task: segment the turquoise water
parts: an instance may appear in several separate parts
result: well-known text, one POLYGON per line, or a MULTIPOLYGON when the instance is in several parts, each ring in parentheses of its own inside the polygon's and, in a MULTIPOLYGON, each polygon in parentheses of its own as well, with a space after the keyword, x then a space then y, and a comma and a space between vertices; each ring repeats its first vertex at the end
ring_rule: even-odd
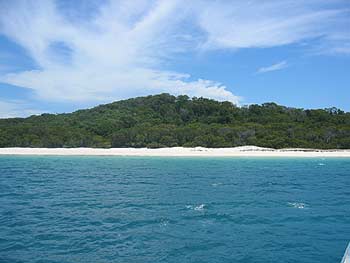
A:
POLYGON ((334 159, 306 158, 296 159, 274 158, 179 158, 73 157, 10 157, 0 157, 0 262, 145 262, 306 262, 323 263, 340 262, 350 237, 350 159, 334 159))

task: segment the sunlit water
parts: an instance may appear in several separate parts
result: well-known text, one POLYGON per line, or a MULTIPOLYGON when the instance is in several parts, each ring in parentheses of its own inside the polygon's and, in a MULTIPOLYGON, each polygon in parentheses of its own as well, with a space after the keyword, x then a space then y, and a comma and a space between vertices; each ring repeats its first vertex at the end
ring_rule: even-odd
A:
POLYGON ((189 158, 95 157, 11 157, 0 157, 0 262, 139 262, 265 262, 306 262, 323 263, 340 262, 350 237, 350 159, 290 158, 189 158))

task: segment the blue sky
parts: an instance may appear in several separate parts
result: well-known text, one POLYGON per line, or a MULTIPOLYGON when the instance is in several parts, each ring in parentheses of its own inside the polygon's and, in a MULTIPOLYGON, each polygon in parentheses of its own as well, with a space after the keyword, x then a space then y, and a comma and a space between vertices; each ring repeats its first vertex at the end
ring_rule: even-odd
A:
POLYGON ((220 100, 229 100, 239 105, 272 101, 288 106, 308 108, 323 108, 335 106, 350 112, 350 2, 346 0, 289 0, 279 1, 265 0, 238 1, 180 0, 155 1, 149 0, 84 1, 24 0, 12 1, 0 0, 0 117, 27 116, 44 112, 61 113, 132 97, 166 92, 176 95, 202 96, 220 100))

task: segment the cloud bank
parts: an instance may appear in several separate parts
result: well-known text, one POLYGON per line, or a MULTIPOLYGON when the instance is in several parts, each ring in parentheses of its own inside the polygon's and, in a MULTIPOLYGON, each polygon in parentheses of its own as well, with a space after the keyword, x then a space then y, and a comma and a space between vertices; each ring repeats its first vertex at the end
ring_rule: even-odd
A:
MULTIPOLYGON (((131 1, 125 0, 93 2, 84 1, 56 2, 52 0, 38 1, 17 0, 0 2, 0 33, 23 47, 36 64, 36 69, 17 72, 12 72, 0 75, 1 82, 31 89, 40 100, 51 101, 104 102, 123 98, 166 92, 173 94, 187 94, 191 96, 201 96, 238 103, 240 98, 231 92, 225 85, 213 80, 194 79, 185 72, 177 72, 167 69, 176 58, 176 54, 219 49, 237 50, 243 48, 264 48, 304 42, 308 39, 319 39, 321 50, 333 53, 349 53, 350 34, 347 30, 349 11, 343 5, 344 1, 335 0, 331 6, 324 0, 296 1, 292 0, 276 1, 207 1, 203 0, 185 1, 180 0, 158 1, 139 0, 131 1)), ((277 64, 260 69, 259 72, 266 72, 286 67, 287 63, 283 61, 277 64)))

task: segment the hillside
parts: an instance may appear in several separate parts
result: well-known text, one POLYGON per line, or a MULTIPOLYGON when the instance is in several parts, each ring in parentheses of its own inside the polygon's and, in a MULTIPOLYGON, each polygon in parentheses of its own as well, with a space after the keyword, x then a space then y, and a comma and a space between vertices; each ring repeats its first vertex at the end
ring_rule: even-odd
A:
POLYGON ((153 148, 179 146, 230 147, 246 145, 253 145, 276 148, 294 147, 309 148, 350 148, 350 114, 334 108, 321 110, 308 110, 284 107, 273 103, 265 103, 261 105, 251 105, 247 107, 238 107, 228 102, 222 102, 201 98, 189 98, 185 96, 172 96, 167 93, 153 96, 140 97, 98 106, 92 109, 82 110, 67 114, 45 114, 23 118, 0 119, 0 147, 149 147, 153 148))

